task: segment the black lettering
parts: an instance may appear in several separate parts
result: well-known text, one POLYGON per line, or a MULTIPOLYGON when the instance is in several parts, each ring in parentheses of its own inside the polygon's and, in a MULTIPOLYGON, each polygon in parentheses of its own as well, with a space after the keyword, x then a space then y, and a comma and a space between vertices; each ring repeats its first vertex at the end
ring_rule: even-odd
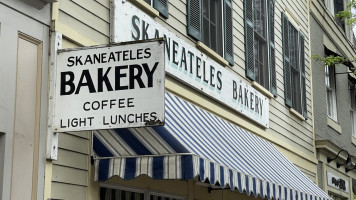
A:
POLYGON ((144 52, 145 52, 146 56, 145 54, 144 58, 150 58, 151 56, 151 52, 150 51, 151 49, 150 48, 146 48, 144 52))
POLYGON ((66 128, 68 126, 63 125, 62 118, 60 121, 60 127, 62 128, 66 128))
POLYGON ((106 53, 102 53, 101 56, 101 63, 107 63, 106 58, 106 53))
POLYGON ((92 126, 92 119, 94 119, 94 117, 88 117, 89 121, 89 126, 92 126))
POLYGON ((155 38, 159 38, 159 32, 156 28, 155 33, 154 39, 155 38))
POLYGON ((245 106, 248 107, 249 107, 248 102, 248 92, 249 92, 247 88, 246 89, 245 87, 244 92, 245 106))
POLYGON ((101 59, 99 54, 94 54, 94 63, 100 63, 100 59, 101 59))
POLYGON ((116 66, 115 69, 115 88, 116 92, 118 90, 127 90, 128 88, 128 86, 127 85, 123 86, 121 84, 121 78, 123 77, 127 77, 127 74, 125 73, 121 73, 121 69, 122 70, 128 69, 128 65, 124 65, 120 66, 116 66))
POLYGON ((129 51, 127 50, 125 51, 123 51, 123 60, 125 61, 129 60, 128 55, 129 57, 129 51))
POLYGON ((125 99, 118 99, 118 107, 121 108, 125 108, 125 99))
POLYGON ((109 117, 111 118, 110 122, 112 123, 110 124, 116 124, 118 120, 118 119, 117 115, 109 117))
POLYGON ((148 79, 147 84, 148 89, 149 87, 153 87, 153 75, 159 63, 160 62, 156 62, 153 67, 152 70, 150 70, 147 64, 148 63, 143 63, 142 65, 146 74, 148 79))
POLYGON ((135 114, 135 118, 136 122, 139 122, 137 121, 142 122, 142 113, 138 114, 135 114))
POLYGON ((136 41, 139 40, 140 36, 139 21, 139 19, 135 14, 132 18, 132 25, 135 31, 135 35, 133 30, 132 32, 131 30, 132 35, 131 33, 133 39, 136 41))
POLYGON ((153 113, 150 113, 151 120, 156 121, 157 119, 157 113, 155 112, 151 112, 153 113))
POLYGON ((254 102, 253 104, 254 99, 254 95, 251 91, 250 96, 250 109, 253 110, 254 110, 254 102))
POLYGON ((165 50, 167 54, 168 58, 168 61, 170 61, 170 39, 169 37, 167 41, 167 36, 165 35, 163 35, 165 39, 166 42, 165 43, 166 47, 165 50))
POLYGON ((140 65, 133 64, 135 65, 130 65, 129 72, 130 73, 129 76, 129 88, 131 89, 135 89, 135 85, 134 81, 135 79, 138 84, 140 88, 145 88, 145 86, 141 78, 142 74, 142 69, 140 65), (135 75, 135 69, 137 69, 137 73, 135 75))
POLYGON ((136 57, 132 54, 132 50, 130 50, 130 60, 136 60, 136 57))
POLYGON ((206 65, 204 64, 206 64, 204 60, 203 63, 203 81, 207 83, 210 82, 205 78, 207 77, 206 74, 206 65))
POLYGON ((111 62, 112 59, 114 63, 115 61, 115 57, 114 52, 111 52, 108 59, 108 62, 111 62))
POLYGON ((239 94, 238 103, 239 101, 242 105, 243 104, 243 100, 242 87, 243 86, 239 85, 239 94))
POLYGON ((188 53, 190 60, 190 73, 193 74, 193 60, 194 54, 192 52, 188 51, 188 53))
POLYGON ((143 19, 142 21, 143 22, 142 25, 142 32, 143 30, 142 35, 142 40, 144 40, 148 39, 148 34, 147 32, 149 25, 148 23, 146 27, 146 23, 143 19))
POLYGON ((137 59, 143 59, 142 54, 143 49, 138 49, 137 52, 137 59))
POLYGON ((87 63, 93 64, 90 54, 89 56, 88 54, 84 63, 85 66, 87 63))
POLYGON ((255 112, 258 113, 259 113, 259 97, 255 95, 255 112))
POLYGON ((260 112, 261 117, 263 113, 262 114, 263 108, 263 102, 262 98, 258 99, 260 100, 260 109, 261 107, 260 112))
POLYGON ((71 122, 71 126, 73 127, 77 127, 78 125, 78 119, 77 118, 73 118, 71 122))
POLYGON ((178 61, 176 61, 176 57, 177 55, 178 49, 179 47, 177 42, 173 40, 173 64, 177 65, 178 67, 178 61), (176 48, 177 46, 178 48, 176 48))
POLYGON ((61 76, 60 91, 60 95, 71 95, 75 90, 75 84, 73 82, 75 77, 73 72, 69 71, 67 72, 61 72, 61 76), (69 91, 66 91, 66 86, 69 86, 69 91), (69 80, 67 80, 66 76, 69 76, 69 80))
POLYGON ((83 110, 88 111, 90 110, 90 108, 86 108, 86 105, 91 103, 89 102, 85 102, 83 105, 83 110))
POLYGON ((105 125, 109 125, 108 121, 107 123, 105 119, 106 119, 104 115, 103 117, 103 124, 105 125))
POLYGON ((235 81, 233 79, 233 99, 235 99, 236 101, 237 97, 237 85, 235 81))
POLYGON ((134 117, 134 114, 129 114, 127 118, 127 121, 130 123, 134 123, 136 121, 130 120, 130 117, 134 117))
POLYGON ((213 87, 215 87, 215 83, 213 83, 214 78, 215 74, 215 68, 214 67, 210 65, 210 85, 213 87))
POLYGON ((134 107, 134 101, 133 103, 134 98, 128 98, 127 101, 127 107, 134 107))
POLYGON ((68 58, 68 63, 72 63, 71 64, 67 64, 68 67, 72 67, 74 64, 74 59, 73 61, 74 57, 72 56, 68 58))
POLYGON ((77 64, 75 64, 77 67, 79 62, 81 66, 82 64, 83 66, 83 64, 81 60, 82 56, 77 57, 77 55, 75 61, 76 59, 75 63, 77 64))
POLYGON ((186 48, 182 47, 182 52, 181 53, 182 55, 181 56, 180 67, 181 69, 184 62, 185 70, 186 72, 187 70, 186 56, 185 49, 186 48))
POLYGON ((104 75, 103 72, 103 68, 99 68, 98 71, 98 92, 103 92, 103 84, 104 82, 108 91, 113 91, 113 89, 109 80, 107 76, 109 72, 111 69, 111 67, 109 67, 106 71, 104 75))
POLYGON ((222 78, 221 80, 222 76, 222 72, 220 71, 218 71, 217 74, 217 78, 218 84, 217 89, 220 90, 222 89, 222 78))
POLYGON ((124 123, 126 123, 127 119, 126 121, 126 113, 125 115, 121 116, 123 115, 119 115, 119 123, 120 125, 121 121, 124 123))
POLYGON ((200 79, 201 79, 200 70, 201 64, 200 66, 201 62, 201 58, 197 57, 196 60, 196 77, 200 79))
POLYGON ((89 90, 90 93, 94 93, 96 92, 95 89, 93 82, 90 75, 89 70, 83 70, 82 74, 79 81, 77 89, 75 93, 75 94, 79 94, 81 87, 87 86, 89 90), (84 78, 87 81, 85 82, 84 83, 84 78))

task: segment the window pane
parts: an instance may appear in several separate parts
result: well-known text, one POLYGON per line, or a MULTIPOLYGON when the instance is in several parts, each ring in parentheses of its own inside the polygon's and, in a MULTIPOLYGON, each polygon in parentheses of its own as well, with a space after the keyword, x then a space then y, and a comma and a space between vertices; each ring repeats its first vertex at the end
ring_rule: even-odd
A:
POLYGON ((100 200, 144 200, 144 194, 140 192, 134 192, 121 190, 117 189, 107 188, 100 188, 100 200))
POLYGON ((335 67, 333 66, 326 66, 325 69, 325 81, 327 93, 327 110, 328 116, 332 119, 336 121, 337 120, 336 103, 335 83, 335 67))
POLYGON ((255 0, 254 3, 254 38, 255 46, 254 44, 255 64, 255 81, 264 87, 269 90, 269 74, 268 55, 267 34, 266 23, 267 25, 267 19, 265 14, 266 12, 266 0, 255 0))
POLYGON ((203 18, 202 27, 203 25, 202 32, 202 42, 217 53, 222 56, 223 54, 223 40, 222 35, 223 37, 222 21, 221 23, 222 15, 221 0, 204 0, 202 1, 203 5, 202 12, 203 18))

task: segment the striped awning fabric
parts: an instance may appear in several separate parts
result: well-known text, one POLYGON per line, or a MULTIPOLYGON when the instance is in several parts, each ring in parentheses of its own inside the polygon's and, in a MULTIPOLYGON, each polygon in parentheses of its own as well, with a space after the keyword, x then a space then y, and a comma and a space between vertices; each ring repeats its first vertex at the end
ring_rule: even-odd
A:
POLYGON ((124 179, 132 179, 143 174, 155 179, 177 179, 186 180, 198 177, 200 181, 242 192, 269 199, 292 200, 325 200, 331 198, 308 178, 294 165, 289 161, 270 143, 216 116, 169 93, 166 93, 165 111, 165 125, 160 127, 152 127, 94 131, 93 138, 93 148, 96 173, 94 178, 98 181, 104 181, 113 176, 118 176, 124 179))

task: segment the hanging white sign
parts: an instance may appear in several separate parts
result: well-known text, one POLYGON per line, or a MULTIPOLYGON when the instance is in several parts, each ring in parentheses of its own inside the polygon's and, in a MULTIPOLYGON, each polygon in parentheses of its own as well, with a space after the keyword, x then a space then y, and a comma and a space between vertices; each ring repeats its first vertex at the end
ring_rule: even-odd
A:
POLYGON ((269 99, 255 89, 247 82, 243 80, 230 70, 219 64, 193 46, 182 39, 135 6, 127 1, 113 1, 112 11, 113 15, 111 23, 113 27, 111 39, 116 42, 144 40, 154 38, 164 37, 166 39, 165 52, 165 70, 171 76, 201 92, 212 98, 217 100, 236 111, 251 119, 264 127, 269 128, 269 99))
POLYGON ((54 132, 90 130, 164 125, 164 82, 165 78, 164 63, 164 40, 156 40, 147 42, 132 42, 122 45, 98 46, 58 51, 55 80, 55 95, 52 100, 54 104, 53 124, 52 125, 54 132))

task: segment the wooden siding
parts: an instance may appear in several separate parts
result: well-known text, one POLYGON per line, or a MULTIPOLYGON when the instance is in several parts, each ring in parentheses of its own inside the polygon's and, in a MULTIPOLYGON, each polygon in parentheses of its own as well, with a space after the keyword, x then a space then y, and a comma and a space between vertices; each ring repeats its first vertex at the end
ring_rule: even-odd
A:
POLYGON ((89 175, 90 157, 90 147, 91 147, 89 137, 90 132, 76 132, 74 133, 59 133, 58 160, 53 162, 52 169, 52 189, 51 193, 53 199, 87 199, 89 175))
MULTIPOLYGON (((256 127, 264 138, 273 142, 294 153, 301 153, 298 155, 306 155, 310 158, 314 158, 313 133, 311 116, 312 116, 311 98, 309 38, 309 23, 307 1, 280 0, 276 0, 275 19, 275 32, 277 87, 278 97, 270 100, 270 128, 265 130, 257 126, 255 123, 251 122, 246 126, 256 127), (284 12, 286 7, 300 24, 300 29, 305 36, 306 89, 307 93, 308 115, 309 119, 306 121, 302 121, 290 114, 289 109, 285 106, 284 99, 284 91, 282 46, 281 13, 284 12), (295 152, 296 148, 299 152, 295 152)), ((109 43, 110 25, 110 18, 109 14, 110 0, 62 0, 58 2, 58 17, 55 23, 55 29, 63 34, 63 48, 101 44, 105 44, 109 43)), ((59 152, 58 161, 53 162, 52 193, 52 198, 65 199, 87 199, 88 191, 88 180, 90 180, 88 170, 90 167, 90 141, 88 132, 82 132, 80 133, 61 133, 59 137, 59 152)), ((233 31, 234 49, 234 66, 228 69, 247 82, 249 82, 245 75, 244 23, 243 0, 233 0, 233 23, 234 27, 233 31)), ((158 22, 193 46, 195 46, 196 41, 187 35, 186 20, 187 9, 185 0, 171 0, 169 3, 169 19, 164 19, 160 17, 154 19, 158 22)), ((303 170, 310 178, 315 179, 315 170, 309 168, 303 170)), ((224 108, 221 106, 213 111, 224 118, 223 114, 219 114, 224 108)), ((239 121, 232 121, 239 125, 239 121)), ((291 160, 297 164, 298 160, 291 160)), ((234 114, 244 118, 237 113, 234 114)))

